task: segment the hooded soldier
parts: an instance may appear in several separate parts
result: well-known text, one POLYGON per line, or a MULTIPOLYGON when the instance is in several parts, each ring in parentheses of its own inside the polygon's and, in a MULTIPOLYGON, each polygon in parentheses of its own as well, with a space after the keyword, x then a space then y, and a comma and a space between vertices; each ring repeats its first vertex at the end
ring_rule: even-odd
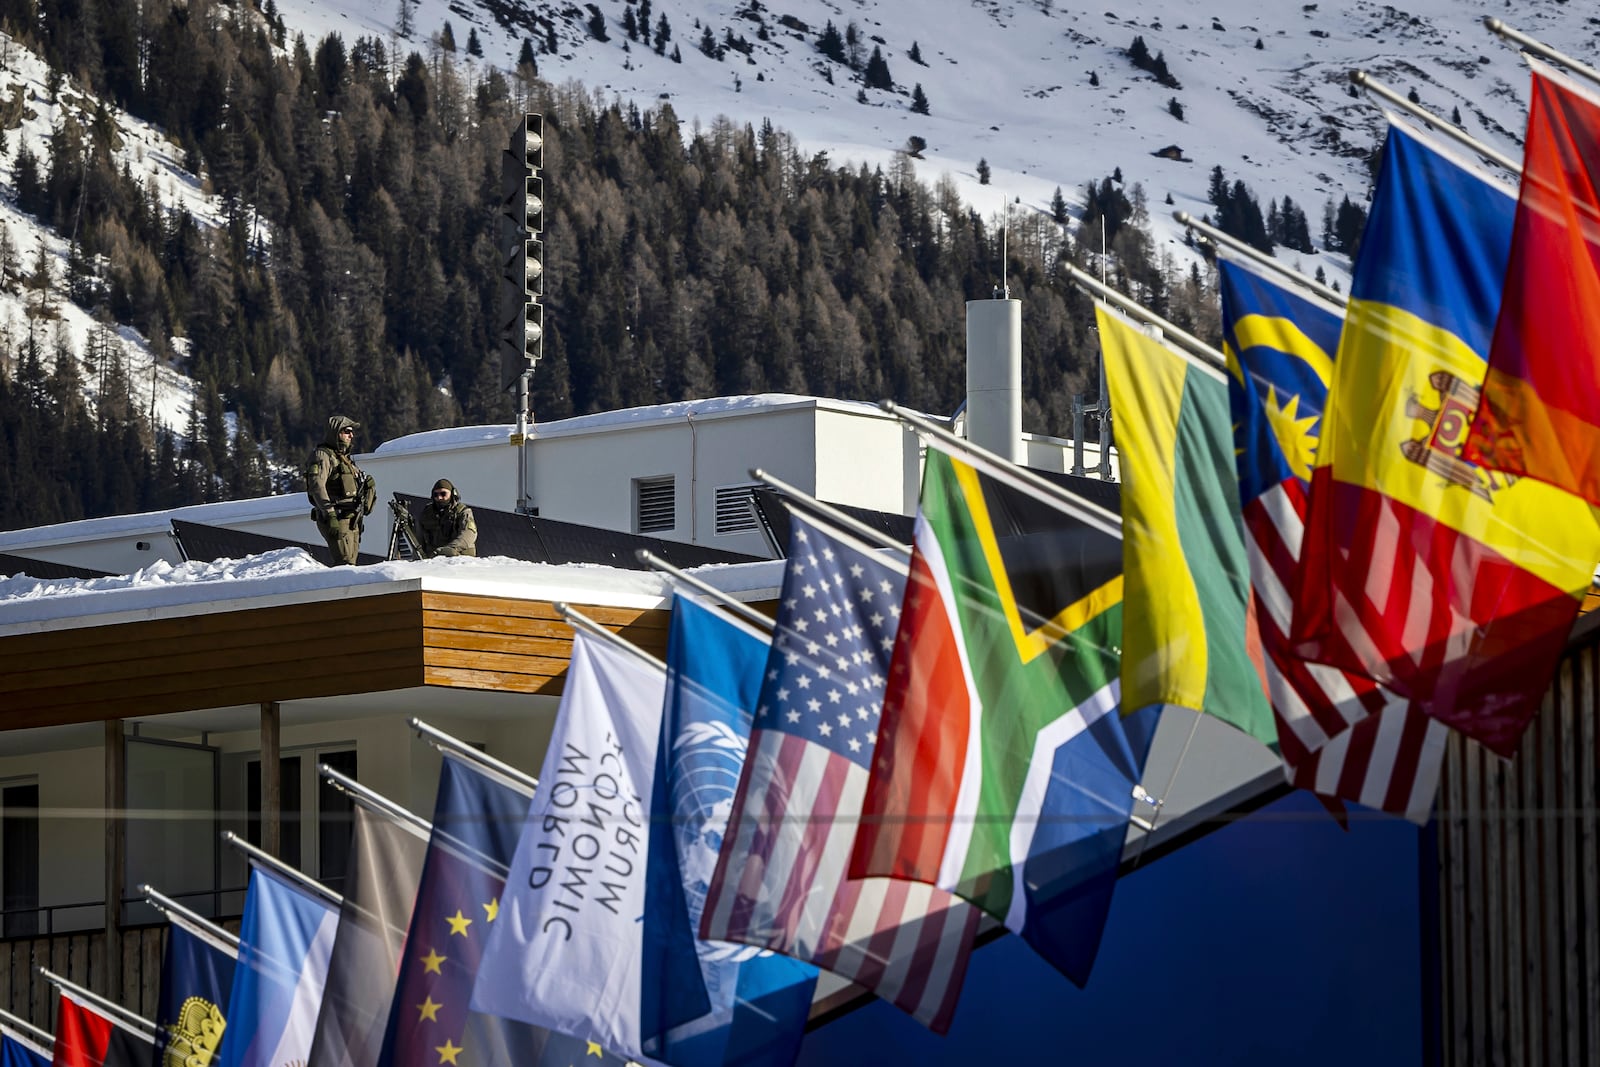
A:
POLYGON ((360 425, 342 414, 328 418, 326 438, 307 461, 304 472, 308 497, 312 506, 311 516, 329 547, 337 563, 356 564, 365 516, 370 513, 376 501, 376 489, 373 480, 355 464, 351 457, 354 436, 360 425))
POLYGON ((449 479, 441 478, 434 484, 429 504, 423 508, 418 526, 419 550, 422 557, 445 556, 476 556, 477 530, 472 510, 461 502, 459 494, 449 479))

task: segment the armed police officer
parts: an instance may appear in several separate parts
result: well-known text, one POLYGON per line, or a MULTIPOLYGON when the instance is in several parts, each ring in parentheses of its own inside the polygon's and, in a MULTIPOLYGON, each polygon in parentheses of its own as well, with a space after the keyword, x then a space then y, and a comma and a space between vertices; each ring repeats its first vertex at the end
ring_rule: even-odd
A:
POLYGON ((418 552, 424 558, 439 556, 476 556, 477 529, 472 510, 461 501, 459 493, 448 479, 441 478, 434 484, 429 504, 422 509, 418 532, 418 552))
POLYGON ((329 547, 336 563, 356 564, 365 519, 376 503, 376 489, 372 478, 358 467, 351 457, 354 436, 360 425, 344 415, 333 415, 328 419, 326 437, 307 461, 304 471, 307 493, 312 506, 311 516, 329 547))

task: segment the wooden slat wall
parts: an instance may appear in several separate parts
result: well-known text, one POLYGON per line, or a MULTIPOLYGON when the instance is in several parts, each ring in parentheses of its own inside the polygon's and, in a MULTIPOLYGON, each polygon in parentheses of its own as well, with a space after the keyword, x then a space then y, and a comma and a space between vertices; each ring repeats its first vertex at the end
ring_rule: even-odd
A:
POLYGON ((1600 1063, 1600 741, 1596 721, 1600 690, 1600 645, 1592 635, 1568 653, 1514 760, 1505 762, 1455 735, 1451 739, 1439 799, 1441 1058, 1448 1067, 1543 1064, 1585 1067, 1600 1063))
MULTIPOLYGON (((56 991, 35 970, 36 965, 48 966, 52 971, 97 993, 108 995, 104 970, 106 936, 102 930, 35 938, 0 941, 0 1007, 52 1033, 55 1025, 56 991)), ((123 967, 120 982, 108 993, 122 1005, 152 1019, 159 1000, 160 967, 166 927, 162 925, 123 930, 123 967)))

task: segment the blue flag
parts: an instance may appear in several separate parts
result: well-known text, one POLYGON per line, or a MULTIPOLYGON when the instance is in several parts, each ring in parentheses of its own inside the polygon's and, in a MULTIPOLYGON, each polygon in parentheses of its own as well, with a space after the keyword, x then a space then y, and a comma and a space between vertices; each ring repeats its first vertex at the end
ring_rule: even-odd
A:
POLYGON ((620 1063, 591 1044, 535 1027, 470 1011, 469 1002, 488 931, 498 918, 507 869, 527 814, 531 794, 506 780, 447 755, 442 764, 431 835, 423 865, 379 1064, 395 1067, 428 1067, 503 1064, 564 1066, 570 1062, 620 1063))
POLYGON ((240 933, 240 952, 228 1001, 229 1020, 216 1061, 218 1067, 277 1067, 308 1058, 337 926, 338 912, 327 900, 312 894, 265 868, 253 867, 240 933))
POLYGON ((770 645, 765 639, 691 597, 674 597, 669 634, 667 686, 655 776, 645 911, 647 928, 643 976, 645 1052, 675 1067, 712 1067, 724 1064, 789 1064, 795 1060, 808 1016, 818 971, 814 966, 750 946, 695 941, 743 766, 770 645), (686 949, 697 956, 711 1012, 670 1030, 661 1024, 682 1007, 667 1001, 682 984, 677 978, 686 949))
POLYGON ((7 1031, 0 1031, 0 1067, 50 1067, 51 1057, 35 1045, 7 1031))
POLYGON ((176 919, 170 922, 162 966, 160 994, 156 1016, 164 1056, 173 1057, 177 1063, 207 1062, 218 1053, 225 1030, 230 996, 236 968, 237 950, 190 929, 176 919))

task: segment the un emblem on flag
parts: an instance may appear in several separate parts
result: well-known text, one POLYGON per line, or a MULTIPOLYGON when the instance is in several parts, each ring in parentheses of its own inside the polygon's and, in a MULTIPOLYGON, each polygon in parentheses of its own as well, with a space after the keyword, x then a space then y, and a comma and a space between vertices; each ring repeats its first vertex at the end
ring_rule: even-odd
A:
POLYGON ((1436 408, 1428 406, 1418 394, 1412 392, 1406 399, 1406 417, 1424 423, 1425 431, 1421 436, 1403 442, 1399 447, 1405 458, 1442 477, 1448 485, 1461 487, 1492 503, 1494 492, 1515 483, 1514 476, 1481 468, 1462 458, 1462 451, 1479 402, 1480 390, 1444 369, 1429 373, 1428 380, 1438 397, 1436 408))
MULTIPOLYGON (((727 724, 714 721, 700 721, 688 723, 674 740, 673 828, 690 916, 697 922, 702 913, 732 809, 748 741, 727 724)), ((761 955, 759 948, 719 944, 698 946, 702 953, 711 950, 718 961, 739 962, 761 955)))

